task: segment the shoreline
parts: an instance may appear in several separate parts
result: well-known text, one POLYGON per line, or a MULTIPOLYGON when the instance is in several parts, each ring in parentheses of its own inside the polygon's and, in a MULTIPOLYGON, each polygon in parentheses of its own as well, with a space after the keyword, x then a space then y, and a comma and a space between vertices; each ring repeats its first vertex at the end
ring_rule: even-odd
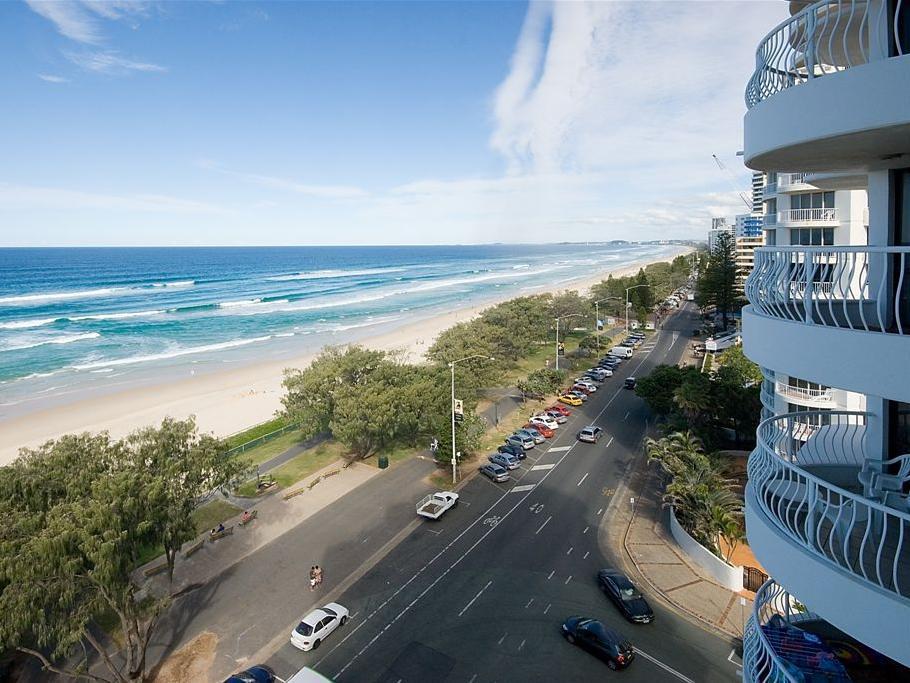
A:
MULTIPOLYGON (((283 372, 285 368, 302 367, 310 363, 322 350, 318 349, 290 358, 249 364, 242 367, 207 373, 150 386, 140 386, 35 410, 0 422, 0 466, 9 464, 16 458, 20 447, 32 447, 70 433, 109 431, 112 437, 119 438, 138 428, 157 423, 167 416, 182 419, 195 414, 199 431, 228 436, 270 419, 281 406, 283 372)), ((583 293, 610 275, 617 277, 634 273, 647 265, 672 260, 675 254, 657 258, 641 260, 568 283, 563 288, 544 285, 519 293, 514 292, 488 301, 415 320, 390 331, 339 344, 356 343, 372 349, 402 352, 402 357, 410 362, 421 362, 426 351, 440 333, 458 323, 470 320, 489 307, 510 299, 548 292, 554 293, 575 290, 583 293)), ((681 247, 676 255, 688 253, 689 248, 681 247)))

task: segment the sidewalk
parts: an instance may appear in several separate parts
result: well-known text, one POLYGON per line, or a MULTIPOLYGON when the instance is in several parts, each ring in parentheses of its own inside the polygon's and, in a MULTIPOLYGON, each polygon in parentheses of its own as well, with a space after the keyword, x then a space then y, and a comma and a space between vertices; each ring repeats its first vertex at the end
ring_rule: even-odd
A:
POLYGON ((661 493, 663 489, 656 469, 641 462, 631 475, 615 518, 623 521, 611 536, 615 543, 621 542, 625 560, 630 561, 650 588, 677 609, 697 619, 710 628, 736 638, 742 638, 744 625, 752 610, 752 601, 748 593, 736 593, 711 581, 699 567, 690 561, 671 536, 668 529, 669 511, 662 506, 661 493), (634 506, 630 504, 630 497, 635 497, 634 506))
POLYGON ((204 584, 230 567, 287 532, 330 504, 343 497, 382 471, 372 466, 356 462, 345 469, 343 460, 339 460, 300 481, 292 487, 269 494, 258 500, 249 509, 257 512, 257 517, 245 526, 239 526, 240 515, 223 522, 225 527, 232 527, 234 533, 211 543, 208 531, 183 545, 184 551, 199 541, 203 541, 202 547, 189 558, 185 558, 182 552, 176 557, 173 581, 169 583, 166 572, 147 577, 143 570, 164 563, 163 555, 133 572, 133 581, 143 591, 159 597, 178 594, 192 587, 204 584), (302 489, 304 493, 285 500, 285 494, 302 489))

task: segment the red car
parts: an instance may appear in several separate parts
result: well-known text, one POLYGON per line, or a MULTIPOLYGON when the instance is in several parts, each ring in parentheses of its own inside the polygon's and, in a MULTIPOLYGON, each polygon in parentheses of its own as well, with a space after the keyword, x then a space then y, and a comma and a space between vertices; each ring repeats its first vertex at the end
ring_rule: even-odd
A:
POLYGON ((582 392, 587 395, 594 393, 586 385, 576 384, 566 391, 577 391, 582 392))
POLYGON ((557 403, 545 409, 547 411, 555 411, 560 413, 567 417, 571 415, 571 410, 562 405, 557 403))
POLYGON ((523 428, 530 429, 534 429, 542 435, 543 437, 548 439, 554 437, 554 431, 544 425, 528 422, 523 428))

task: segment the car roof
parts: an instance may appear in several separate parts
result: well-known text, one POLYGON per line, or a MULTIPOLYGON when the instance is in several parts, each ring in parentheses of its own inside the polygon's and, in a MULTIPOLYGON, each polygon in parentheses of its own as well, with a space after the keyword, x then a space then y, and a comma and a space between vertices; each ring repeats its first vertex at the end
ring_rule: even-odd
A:
POLYGON ((310 612, 301 619, 301 622, 312 626, 314 625, 326 617, 336 615, 331 614, 320 608, 316 608, 310 612))
POLYGON ((578 627, 583 628, 610 642, 620 645, 631 645, 626 637, 617 631, 607 627, 601 622, 595 619, 589 618, 578 622, 578 627))
POLYGON ((626 575, 619 571, 614 569, 604 569, 599 572, 599 575, 613 579, 619 588, 627 587, 634 588, 634 585, 626 575))

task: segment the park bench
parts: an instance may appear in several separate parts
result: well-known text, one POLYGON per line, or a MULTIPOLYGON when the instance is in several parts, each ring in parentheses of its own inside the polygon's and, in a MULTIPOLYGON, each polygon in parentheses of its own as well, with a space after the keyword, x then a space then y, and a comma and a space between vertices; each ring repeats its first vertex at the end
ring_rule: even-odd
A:
POLYGON ((199 550, 203 547, 205 541, 204 537, 199 539, 191 544, 184 550, 183 554, 184 560, 190 557, 199 550))
POLYGON ((226 536, 233 534, 233 525, 225 528, 221 531, 217 531, 209 534, 209 540, 212 542, 216 541, 226 536))
POLYGON ((239 526, 245 526, 257 518, 258 514, 258 510, 251 510, 248 515, 244 517, 242 516, 239 522, 239 526))
POLYGON ((146 577, 150 577, 167 571, 168 567, 167 561, 166 562, 146 568, 143 572, 146 577))

